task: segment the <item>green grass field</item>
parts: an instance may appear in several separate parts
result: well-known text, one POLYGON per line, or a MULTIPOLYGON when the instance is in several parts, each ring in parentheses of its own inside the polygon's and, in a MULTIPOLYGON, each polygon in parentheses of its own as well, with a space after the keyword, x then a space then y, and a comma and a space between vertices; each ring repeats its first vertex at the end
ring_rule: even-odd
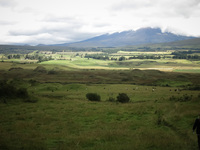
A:
POLYGON ((15 100, 9 101, 8 104, 0 104, 1 120, 0 125, 0 149, 7 149, 82 149, 109 149, 113 150, 130 149, 156 149, 154 150, 182 149, 187 150, 196 149, 197 145, 196 139, 196 135, 192 134, 192 125, 196 116, 199 111, 199 104, 200 102, 198 97, 199 91, 190 91, 184 90, 179 93, 175 92, 176 88, 164 87, 156 87, 156 91, 152 92, 153 87, 124 84, 116 84, 112 85, 108 84, 92 84, 88 85, 82 84, 69 84, 48 83, 44 84, 38 84, 34 86, 27 85, 29 92, 33 94, 39 99, 37 103, 29 103, 15 102, 15 100), (131 102, 124 104, 113 102, 106 101, 110 96, 115 98, 118 94, 124 92, 131 98, 131 102), (187 102, 171 101, 169 99, 171 95, 179 97, 188 93, 194 96, 192 100, 187 102), (97 92, 101 97, 101 102, 91 102, 86 99, 85 94, 89 92, 97 92))
POLYGON ((199 62, 192 62, 188 60, 174 60, 170 59, 152 60, 138 60, 140 59, 126 61, 122 62, 98 60, 93 59, 79 58, 73 58, 72 61, 68 60, 55 60, 43 62, 40 64, 60 65, 67 66, 72 68, 83 69, 110 69, 108 70, 117 69, 142 69, 151 69, 164 71, 168 71, 172 72, 174 71, 176 72, 180 70, 182 72, 195 72, 192 70, 200 71, 200 69, 199 62))

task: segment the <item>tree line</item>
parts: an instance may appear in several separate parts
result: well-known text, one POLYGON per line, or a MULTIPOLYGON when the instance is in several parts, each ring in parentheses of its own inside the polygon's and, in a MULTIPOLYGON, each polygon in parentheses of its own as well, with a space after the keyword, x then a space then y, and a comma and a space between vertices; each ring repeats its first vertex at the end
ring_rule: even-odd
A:
POLYGON ((176 59, 185 59, 192 60, 190 59, 196 60, 200 60, 200 56, 195 54, 196 55, 189 55, 187 54, 191 54, 195 52, 189 52, 191 51, 185 52, 187 51, 183 52, 185 51, 181 52, 173 52, 172 55, 175 55, 171 58, 176 59))
POLYGON ((89 60, 89 58, 103 60, 109 60, 109 57, 105 55, 96 54, 92 54, 90 55, 86 54, 85 57, 86 58, 88 58, 89 60))
POLYGON ((38 62, 49 61, 49 60, 53 60, 52 56, 39 55, 38 53, 34 54, 26 54, 24 55, 20 54, 22 55, 18 54, 12 54, 6 55, 6 58, 9 59, 20 59, 21 58, 31 60, 38 60, 38 62))

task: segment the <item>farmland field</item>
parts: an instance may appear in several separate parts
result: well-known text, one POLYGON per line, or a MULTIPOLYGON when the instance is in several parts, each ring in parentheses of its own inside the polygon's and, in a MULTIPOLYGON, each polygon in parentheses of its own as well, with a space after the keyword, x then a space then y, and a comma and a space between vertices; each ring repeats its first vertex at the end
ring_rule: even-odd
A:
MULTIPOLYGON (((61 53, 51 55, 57 59, 34 63, 35 60, 21 59, 4 59, 0 64, 0 71, 1 87, 9 88, 15 92, 26 89, 28 94, 27 99, 19 96, 6 95, 0 90, 0 149, 28 149, 73 150, 92 150, 96 149, 101 150, 162 150, 193 150, 197 149, 197 139, 196 135, 192 133, 193 124, 199 112, 200 96, 200 68, 198 59, 194 61, 183 59, 134 59, 122 61, 110 60, 102 60, 82 57, 81 55, 86 53, 61 53), (89 93, 97 93, 101 98, 100 102, 90 101, 85 96, 89 93), (130 98, 130 102, 126 103, 121 103, 116 99, 120 93, 125 93, 130 98)), ((169 51, 161 54, 168 55, 169 51)))
POLYGON ((193 72, 193 70, 197 70, 200 71, 200 67, 199 62, 193 62, 186 60, 173 60, 169 59, 161 60, 141 60, 137 59, 135 60, 131 60, 124 62, 107 61, 101 60, 90 60, 83 58, 75 58, 72 60, 54 60, 40 63, 43 64, 47 64, 62 65, 74 68, 83 69, 118 69, 116 70, 123 69, 151 69, 165 71, 176 71, 176 73, 178 69, 182 72, 193 72))

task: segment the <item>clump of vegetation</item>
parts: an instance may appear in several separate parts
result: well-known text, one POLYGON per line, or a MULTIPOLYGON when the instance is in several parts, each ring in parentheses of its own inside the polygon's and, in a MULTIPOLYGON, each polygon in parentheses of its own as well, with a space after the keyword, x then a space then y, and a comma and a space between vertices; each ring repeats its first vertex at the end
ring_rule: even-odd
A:
POLYGON ((17 100, 15 99, 20 99, 24 101, 25 102, 37 102, 37 99, 36 98, 32 98, 30 97, 26 88, 17 88, 11 83, 7 83, 7 81, 3 80, 5 81, 0 81, 0 100, 1 98, 3 102, 6 103, 7 103, 8 100, 14 99, 17 100))
POLYGON ((175 101, 184 102, 191 101, 193 97, 193 95, 184 94, 183 96, 178 97, 172 96, 168 99, 170 99, 170 101, 175 101))
POLYGON ((86 96, 87 99, 91 101, 100 101, 101 99, 100 95, 99 95, 96 93, 87 93, 86 96))
POLYGON ((119 93, 119 95, 117 97, 117 101, 122 103, 126 103, 130 101, 130 99, 127 94, 123 93, 119 93))

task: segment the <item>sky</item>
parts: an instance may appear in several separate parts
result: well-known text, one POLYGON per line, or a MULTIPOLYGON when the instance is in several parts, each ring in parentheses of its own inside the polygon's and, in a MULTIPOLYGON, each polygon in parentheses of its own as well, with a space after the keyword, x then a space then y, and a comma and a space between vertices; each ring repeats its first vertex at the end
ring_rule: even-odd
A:
POLYGON ((28 44, 32 45, 43 44, 57 44, 74 42, 83 40, 107 33, 120 32, 130 30, 136 30, 140 28, 149 27, 153 28, 157 27, 161 28, 163 32, 166 31, 182 35, 195 36, 200 36, 200 0, 0 0, 0 44, 28 44))

